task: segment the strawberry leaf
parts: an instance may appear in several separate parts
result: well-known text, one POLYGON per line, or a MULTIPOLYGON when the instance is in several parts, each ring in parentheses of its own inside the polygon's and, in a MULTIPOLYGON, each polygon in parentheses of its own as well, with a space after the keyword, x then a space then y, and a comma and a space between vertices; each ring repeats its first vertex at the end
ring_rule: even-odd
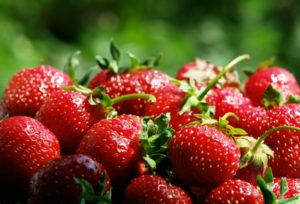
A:
POLYGON ((289 96, 287 103, 300 103, 300 96, 296 96, 290 95, 292 96, 289 96))
POLYGON ((274 86, 270 85, 269 85, 264 93, 262 101, 264 105, 266 108, 270 108, 278 106, 285 103, 285 100, 283 95, 282 92, 278 91, 274 86))
POLYGON ((120 58, 120 54, 121 55, 119 50, 113 41, 111 41, 110 46, 110 50, 112 58, 117 62, 119 62, 120 58))

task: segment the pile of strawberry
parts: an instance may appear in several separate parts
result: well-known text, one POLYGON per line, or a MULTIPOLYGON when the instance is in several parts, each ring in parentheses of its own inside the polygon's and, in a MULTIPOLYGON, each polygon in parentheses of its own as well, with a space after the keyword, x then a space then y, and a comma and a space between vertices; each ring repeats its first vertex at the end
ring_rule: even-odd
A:
POLYGON ((72 56, 67 65, 69 75, 53 67, 41 65, 33 68, 24 68, 13 76, 5 90, 0 108, 0 203, 27 203, 31 204, 50 203, 148 203, 179 203, 245 203, 249 204, 300 203, 300 88, 294 76, 284 68, 261 64, 255 73, 249 73, 249 78, 243 86, 240 82, 234 67, 242 61, 248 59, 248 55, 239 56, 223 68, 203 60, 187 63, 179 70, 175 79, 160 71, 154 69, 159 58, 151 59, 140 62, 133 54, 129 53, 131 65, 126 67, 119 66, 120 52, 112 42, 110 47, 112 59, 97 57, 97 66, 102 69, 89 81, 87 73, 82 80, 77 80, 75 74, 78 63, 76 56, 72 56))

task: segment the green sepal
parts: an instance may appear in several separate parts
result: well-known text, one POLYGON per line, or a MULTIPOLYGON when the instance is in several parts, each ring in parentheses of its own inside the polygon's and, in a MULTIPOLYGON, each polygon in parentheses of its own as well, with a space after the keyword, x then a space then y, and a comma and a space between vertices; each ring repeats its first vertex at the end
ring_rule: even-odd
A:
POLYGON ((170 114, 165 114, 167 115, 162 114, 157 117, 144 117, 142 121, 142 129, 140 137, 140 141, 142 145, 143 153, 143 157, 145 162, 151 171, 154 172, 157 168, 158 164, 167 158, 167 154, 169 142, 175 131, 169 126, 170 118, 170 114))
POLYGON ((281 178, 280 183, 280 197, 278 198, 282 199, 284 195, 288 192, 288 187, 286 178, 281 178))
POLYGON ((157 56, 153 58, 149 58, 145 60, 140 64, 147 67, 157 67, 159 64, 162 57, 162 54, 161 54, 157 55, 157 56))
POLYGON ((275 107, 281 105, 285 103, 285 99, 283 93, 277 90, 274 86, 270 85, 269 85, 264 93, 262 101, 263 105, 267 108, 270 108, 275 107))
POLYGON ((248 77, 252 76, 255 72, 252 70, 243 70, 244 74, 248 77))
POLYGON ((120 53, 119 49, 115 44, 113 41, 111 41, 110 46, 110 52, 113 59, 114 60, 117 62, 119 62, 121 54, 120 53))
POLYGON ((1 122, 9 118, 10 117, 9 114, 5 114, 1 119, 0 117, 0 122, 1 122))
POLYGON ((133 53, 129 52, 128 51, 128 55, 131 61, 131 68, 135 69, 136 68, 139 66, 139 61, 135 55, 133 53))
POLYGON ((95 58, 96 58, 96 61, 99 67, 104 70, 104 69, 108 69, 109 65, 109 60, 107 58, 99 56, 98 54, 95 58))
POLYGON ((287 101, 287 103, 300 103, 300 96, 295 96, 291 95, 291 97, 290 95, 287 101))
POLYGON ((104 87, 100 86, 95 88, 94 88, 90 97, 91 99, 91 105, 97 105, 101 104, 104 108, 111 107, 113 105, 113 101, 105 92, 104 87))
POLYGON ((107 186, 107 180, 105 175, 103 173, 100 177, 100 178, 97 183, 101 190, 99 193, 96 193, 93 187, 90 182, 84 179, 74 178, 75 183, 81 187, 80 204, 110 204, 112 203, 111 194, 111 190, 108 191, 107 186))
POLYGON ((267 59, 259 64, 258 69, 264 69, 268 68, 272 65, 273 65, 276 60, 276 59, 273 55, 271 58, 267 59))

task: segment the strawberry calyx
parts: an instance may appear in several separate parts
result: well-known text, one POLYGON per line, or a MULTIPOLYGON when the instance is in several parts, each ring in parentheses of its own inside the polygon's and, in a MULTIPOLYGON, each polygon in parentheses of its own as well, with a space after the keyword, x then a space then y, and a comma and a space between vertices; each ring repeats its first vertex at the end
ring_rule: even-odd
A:
POLYGON ((263 61, 259 63, 258 68, 257 70, 261 70, 270 68, 274 63, 276 60, 277 59, 273 56, 271 57, 270 58, 263 61))
MULTIPOLYGON (((170 113, 162 114, 156 117, 144 117, 142 121, 142 130, 140 136, 140 140, 142 147, 142 153, 143 159, 146 165, 151 172, 155 172, 155 171, 159 170, 159 166, 160 166, 167 162, 167 155, 169 142, 171 138, 175 133, 173 129, 169 126, 170 118, 170 113)), ((163 169, 166 167, 162 168, 163 169)))
POLYGON ((97 193, 90 182, 84 179, 74 178, 75 183, 81 187, 80 203, 97 203, 110 204, 112 203, 112 199, 111 197, 112 193, 110 188, 109 190, 107 187, 107 180, 105 175, 103 174, 102 174, 97 183, 101 191, 97 193))
POLYGON ((280 185, 280 195, 278 199, 273 191, 274 179, 273 175, 272 170, 271 168, 268 168, 267 172, 266 170, 266 175, 263 177, 259 175, 257 178, 257 183, 263 195, 265 204, 290 204, 294 203, 295 204, 300 202, 300 195, 297 195, 293 197, 285 199, 283 198, 286 193, 287 193, 288 189, 287 181, 286 178, 281 178, 280 185))
POLYGON ((262 104, 263 104, 265 108, 271 108, 286 104, 293 103, 300 103, 300 96, 289 95, 288 99, 285 99, 283 92, 278 90, 275 86, 271 85, 269 85, 265 91, 262 100, 262 104))
POLYGON ((102 108, 104 108, 104 112, 106 113, 106 117, 109 118, 115 117, 117 114, 113 107, 116 104, 127 100, 138 99, 144 99, 148 102, 153 104, 156 100, 155 96, 151 94, 141 93, 137 93, 122 95, 114 98, 110 98, 105 92, 104 87, 100 86, 93 89, 92 90, 83 86, 76 84, 78 85, 75 85, 64 87, 65 90, 69 90, 79 92, 87 96, 89 101, 90 105, 94 105, 96 106, 101 105, 102 108))
POLYGON ((239 168, 244 168, 250 164, 250 163, 254 165, 257 168, 259 168, 262 164, 264 169, 266 169, 268 163, 268 159, 269 157, 273 157, 273 152, 268 146, 264 144, 264 140, 270 135, 274 132, 281 130, 286 130, 284 129, 291 130, 300 131, 300 128, 292 126, 279 126, 268 130, 262 135, 257 140, 251 137, 243 137, 237 138, 238 143, 236 144, 241 148, 246 148, 246 152, 241 158, 240 164, 239 168))
POLYGON ((238 120, 238 116, 235 114, 231 112, 228 112, 217 120, 213 118, 212 118, 206 114, 195 114, 195 117, 201 120, 201 122, 199 121, 195 121, 188 124, 187 125, 187 126, 192 125, 208 125, 213 126, 217 128, 223 132, 234 140, 236 140, 235 136, 241 136, 249 134, 244 130, 240 128, 236 128, 230 125, 228 119, 229 117, 233 117, 236 120, 238 120))

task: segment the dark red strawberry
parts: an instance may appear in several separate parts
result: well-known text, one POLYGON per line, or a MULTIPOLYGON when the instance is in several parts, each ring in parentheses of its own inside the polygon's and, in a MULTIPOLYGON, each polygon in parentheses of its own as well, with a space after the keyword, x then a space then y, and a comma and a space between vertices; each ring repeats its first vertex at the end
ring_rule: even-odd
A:
POLYGON ((252 185, 257 186, 257 184, 256 180, 258 175, 262 175, 263 176, 265 172, 263 165, 262 165, 259 167, 257 167, 252 164, 251 164, 243 168, 239 169, 236 174, 234 178, 242 180, 252 184, 252 185))
MULTIPOLYGON (((286 178, 287 188, 288 188, 286 193, 283 196, 283 198, 289 198, 293 197, 297 195, 300 195, 300 179, 296 178, 286 178)), ((279 178, 274 178, 273 191, 275 194, 278 199, 280 196, 280 191, 281 179, 279 178)))
MULTIPOLYGON (((274 157, 270 161, 270 167, 272 167, 275 176, 280 177, 300 177, 300 147, 299 149, 300 141, 300 132, 292 130, 279 130, 274 132, 266 139, 266 143, 274 152, 274 157)), ((268 111, 269 120, 269 124, 270 128, 274 128, 282 125, 293 126, 300 128, 300 104, 289 104, 276 107, 268 111)))
POLYGON ((52 160, 60 156, 60 152, 58 140, 53 133, 36 120, 25 116, 15 116, 0 122, 0 182, 6 185, 1 185, 0 189, 1 193, 12 190, 13 192, 22 191, 24 194, 24 187, 31 176, 42 166, 52 160))
POLYGON ((186 185, 194 187, 213 187, 220 184, 225 181, 234 177, 238 168, 240 159, 240 152, 234 141, 217 128, 205 125, 192 125, 181 129, 171 138, 169 146, 169 152, 168 156, 171 162, 175 172, 181 181, 186 185))
POLYGON ((141 120, 138 116, 128 115, 122 115, 112 119, 104 119, 94 125, 87 133, 83 138, 78 149, 78 153, 86 154, 91 156, 104 165, 108 172, 114 187, 117 184, 123 184, 129 180, 132 176, 136 174, 134 163, 141 159, 141 152, 139 139, 139 135, 142 127, 141 124, 141 120))
POLYGON ((103 166, 89 157, 84 155, 69 155, 53 160, 36 172, 32 177, 30 183, 30 192, 28 202, 30 204, 51 203, 82 203, 83 200, 88 203, 92 202, 95 198, 96 194, 100 194, 103 190, 105 191, 103 197, 105 196, 109 197, 108 193, 111 189, 109 178, 103 166), (95 192, 84 192, 81 194, 81 185, 84 187, 86 191, 92 190, 95 192))
POLYGON ((60 87, 71 85, 72 83, 71 79, 67 75, 60 71, 52 67, 48 66, 40 65, 32 69, 30 68, 25 68, 19 72, 14 75, 10 81, 4 93, 3 97, 3 101, 5 106, 7 110, 10 115, 21 115, 34 116, 36 112, 40 109, 44 101, 49 95, 51 93, 56 90, 60 87))
POLYGON ((69 152, 75 151, 81 140, 83 136, 92 125, 105 117, 104 109, 100 107, 91 105, 88 100, 87 96, 81 93, 73 91, 62 90, 58 90, 50 95, 41 108, 37 113, 36 118, 54 133, 57 137, 60 143, 62 150, 69 152))
POLYGON ((130 181, 131 178, 139 173, 141 169, 141 163, 145 162, 151 171, 157 168, 156 156, 161 162, 166 156, 166 147, 170 137, 172 136, 173 132, 168 125, 170 119, 166 116, 162 115, 154 119, 146 117, 142 120, 137 116, 129 115, 122 115, 115 118, 102 120, 93 126, 87 133, 82 140, 79 147, 78 152, 89 155, 96 159, 106 167, 112 181, 114 187, 120 187, 130 181), (156 155, 153 158, 152 155, 156 155))
POLYGON ((232 203, 251 204, 263 204, 264 200, 262 195, 256 188, 256 187, 249 183, 244 181, 238 180, 228 180, 216 188, 212 190, 212 191, 208 196, 205 202, 205 203, 210 204, 225 204, 232 203))
POLYGON ((256 73, 255 73, 251 76, 250 77, 246 83, 245 88, 245 95, 251 99, 254 105, 263 105, 262 101, 264 94, 266 90, 270 85, 274 87, 279 91, 283 93, 283 94, 286 100, 290 95, 299 95, 300 93, 300 89, 296 79, 295 78, 290 72, 285 69, 278 67, 268 67, 270 68, 266 68, 258 69, 256 73))
POLYGON ((172 186, 163 178, 159 176, 153 175, 143 175, 134 179, 128 186, 125 192, 125 196, 124 201, 125 204, 145 204, 143 203, 152 204, 160 203, 171 204, 175 203, 180 204, 192 204, 192 201, 189 195, 180 188, 176 186, 172 186))

